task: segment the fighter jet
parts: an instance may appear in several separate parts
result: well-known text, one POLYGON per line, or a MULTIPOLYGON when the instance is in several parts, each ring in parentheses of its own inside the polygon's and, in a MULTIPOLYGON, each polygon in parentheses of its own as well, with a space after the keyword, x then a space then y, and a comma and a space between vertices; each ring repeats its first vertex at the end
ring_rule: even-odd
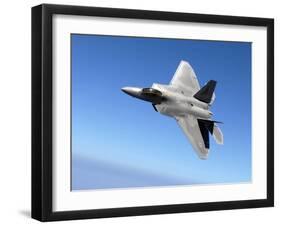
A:
POLYGON ((195 72, 188 62, 184 61, 181 61, 169 85, 159 84, 155 83, 149 88, 123 87, 122 91, 131 96, 146 101, 151 102, 154 109, 161 114, 174 118, 177 122, 190 142, 193 148, 198 155, 200 159, 207 159, 210 146, 209 137, 209 133, 212 134, 217 144, 223 144, 223 135, 217 124, 220 123, 211 119, 213 114, 210 110, 210 108, 215 99, 214 91, 216 86, 216 81, 211 80, 200 89, 200 87, 195 72))

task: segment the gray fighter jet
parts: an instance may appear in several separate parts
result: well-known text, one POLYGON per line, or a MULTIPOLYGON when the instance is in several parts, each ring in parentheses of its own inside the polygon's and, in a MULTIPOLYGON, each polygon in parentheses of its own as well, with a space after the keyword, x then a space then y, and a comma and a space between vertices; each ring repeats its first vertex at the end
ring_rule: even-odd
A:
POLYGON ((211 80, 204 86, 200 89, 198 81, 194 71, 188 62, 184 61, 181 61, 169 85, 164 85, 155 83, 149 88, 123 87, 122 91, 131 96, 146 101, 151 102, 154 109, 162 114, 175 118, 177 122, 189 140, 193 148, 201 159, 207 159, 210 147, 209 140, 209 133, 211 133, 218 144, 223 144, 223 135, 217 124, 219 122, 211 120, 213 113, 209 110, 215 98, 214 89, 215 91, 216 81, 211 80))

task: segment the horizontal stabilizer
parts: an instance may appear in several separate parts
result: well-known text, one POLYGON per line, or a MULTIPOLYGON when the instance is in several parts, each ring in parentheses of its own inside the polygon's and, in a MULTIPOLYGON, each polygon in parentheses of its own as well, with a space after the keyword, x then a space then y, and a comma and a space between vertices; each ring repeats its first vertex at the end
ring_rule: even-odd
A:
POLYGON ((213 136, 217 144, 223 144, 223 135, 220 129, 217 125, 215 125, 213 131, 213 136))
POLYGON ((210 80, 207 84, 200 89, 194 96, 194 98, 195 98, 201 101, 206 103, 210 103, 212 100, 213 95, 216 85, 216 81, 212 80, 210 80))

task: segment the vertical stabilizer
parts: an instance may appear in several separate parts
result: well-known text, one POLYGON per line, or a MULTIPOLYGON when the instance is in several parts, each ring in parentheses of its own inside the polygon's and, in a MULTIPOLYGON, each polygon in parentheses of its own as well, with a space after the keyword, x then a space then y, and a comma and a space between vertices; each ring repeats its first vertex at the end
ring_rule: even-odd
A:
POLYGON ((200 89, 194 96, 194 98, 195 98, 201 101, 206 103, 210 103, 212 101, 213 95, 216 85, 217 82, 213 80, 210 80, 207 84, 200 89))

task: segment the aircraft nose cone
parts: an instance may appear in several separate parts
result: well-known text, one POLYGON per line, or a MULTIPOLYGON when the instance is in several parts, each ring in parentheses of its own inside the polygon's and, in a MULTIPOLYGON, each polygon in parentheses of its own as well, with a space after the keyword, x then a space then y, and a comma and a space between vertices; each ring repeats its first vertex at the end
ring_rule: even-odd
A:
POLYGON ((132 96, 136 97, 140 95, 141 90, 140 88, 132 87, 123 87, 121 90, 125 93, 132 96))
POLYGON ((131 90, 130 87, 124 87, 121 89, 124 93, 129 94, 130 90, 131 90))

